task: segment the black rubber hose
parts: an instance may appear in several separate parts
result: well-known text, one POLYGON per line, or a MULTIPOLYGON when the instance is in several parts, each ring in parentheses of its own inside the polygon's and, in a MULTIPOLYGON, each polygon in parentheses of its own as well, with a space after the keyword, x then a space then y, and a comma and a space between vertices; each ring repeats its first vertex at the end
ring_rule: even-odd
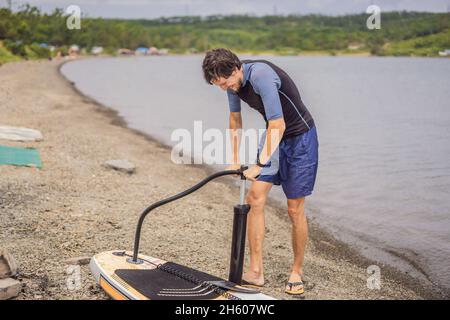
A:
POLYGON ((131 262, 138 263, 138 256, 140 240, 141 231, 144 219, 151 211, 161 206, 181 198, 186 196, 194 192, 199 189, 212 180, 222 176, 229 175, 242 175, 246 167, 242 167, 238 170, 227 170, 218 172, 204 179, 195 185, 188 189, 175 195, 165 199, 159 201, 151 205, 144 210, 139 219, 136 230, 134 248, 133 257, 131 262))

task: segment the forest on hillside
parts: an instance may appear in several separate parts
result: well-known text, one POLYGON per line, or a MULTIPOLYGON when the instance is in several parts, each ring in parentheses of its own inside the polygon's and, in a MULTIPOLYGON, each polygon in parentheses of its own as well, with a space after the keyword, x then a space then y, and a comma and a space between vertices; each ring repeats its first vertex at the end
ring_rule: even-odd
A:
POLYGON ((138 47, 148 47, 167 48, 172 53, 182 53, 203 52, 214 47, 226 47, 238 52, 255 53, 269 53, 295 55, 310 52, 322 52, 330 54, 354 52, 368 52, 374 55, 437 56, 439 51, 450 49, 450 38, 449 13, 392 12, 382 13, 380 30, 369 30, 366 26, 367 14, 339 16, 308 15, 302 16, 266 16, 260 17, 243 15, 196 17, 191 16, 163 18, 148 20, 109 19, 82 17, 80 30, 69 30, 66 26, 67 17, 62 9, 56 9, 50 14, 41 12, 38 8, 27 5, 14 12, 4 8, 0 8, 0 60, 11 60, 15 57, 30 58, 51 56, 47 49, 38 44, 47 43, 65 52, 70 45, 75 44, 88 50, 95 46, 102 46, 107 53, 114 54, 118 48, 128 48, 132 50, 138 47))

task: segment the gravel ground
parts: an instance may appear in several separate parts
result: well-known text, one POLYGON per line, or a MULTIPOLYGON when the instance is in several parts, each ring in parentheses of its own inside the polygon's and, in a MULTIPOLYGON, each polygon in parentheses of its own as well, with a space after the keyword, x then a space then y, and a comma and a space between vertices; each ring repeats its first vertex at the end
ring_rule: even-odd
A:
MULTIPOLYGON (((148 204, 189 187, 211 172, 206 167, 174 165, 170 160, 170 150, 149 138, 127 128, 114 112, 82 96, 58 73, 59 61, 35 61, 10 63, 0 67, 0 124, 33 128, 42 131, 44 141, 28 143, 1 141, 3 145, 36 147, 39 151, 43 161, 43 169, 8 166, 0 166, 0 246, 7 248, 14 255, 20 266, 19 280, 25 285, 18 299, 104 299, 108 298, 96 284, 87 266, 80 266, 81 285, 74 288, 66 284, 72 277, 64 260, 79 256, 91 256, 98 252, 114 249, 131 249, 138 215, 148 204), (137 171, 132 175, 107 169, 101 165, 109 159, 127 159, 136 165, 137 171)), ((189 197, 166 206, 147 218, 143 231, 141 250, 145 254, 187 265, 218 276, 227 277, 231 233, 232 207, 239 199, 238 189, 231 178, 224 178, 211 183, 205 188, 189 197)), ((437 289, 381 264, 365 259, 310 222, 310 238, 306 255, 305 274, 307 282, 306 299, 408 299, 443 298, 437 289), (381 267, 381 290, 367 289, 367 267, 374 263, 381 267)), ((292 257, 290 242, 290 224, 284 211, 271 203, 266 210, 267 233, 264 247, 266 284, 262 291, 280 299, 291 299, 283 290, 292 257)))

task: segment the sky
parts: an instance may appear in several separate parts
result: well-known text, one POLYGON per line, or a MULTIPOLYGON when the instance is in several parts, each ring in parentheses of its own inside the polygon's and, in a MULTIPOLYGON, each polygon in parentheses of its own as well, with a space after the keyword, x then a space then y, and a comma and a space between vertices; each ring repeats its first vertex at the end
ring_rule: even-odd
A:
MULTIPOLYGON (((186 15, 192 15, 203 16, 219 14, 250 14, 258 16, 276 14, 280 15, 295 14, 309 14, 314 13, 328 15, 342 15, 350 13, 360 13, 365 12, 367 7, 373 3, 381 8, 381 12, 402 10, 415 11, 444 12, 450 11, 450 0, 219 0, 89 0, 12 0, 13 8, 17 8, 22 4, 28 3, 50 13, 55 8, 66 8, 70 5, 77 5, 81 8, 82 14, 90 17, 123 18, 135 19, 140 18, 152 19, 153 18, 186 15)), ((7 6, 7 0, 0 0, 0 6, 7 6)))

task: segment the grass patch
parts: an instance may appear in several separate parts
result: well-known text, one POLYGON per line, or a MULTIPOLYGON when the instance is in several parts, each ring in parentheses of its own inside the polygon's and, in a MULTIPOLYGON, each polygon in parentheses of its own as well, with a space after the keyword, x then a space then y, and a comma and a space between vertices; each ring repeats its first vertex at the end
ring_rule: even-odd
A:
POLYGON ((1 41, 0 42, 0 65, 10 62, 15 61, 17 61, 21 59, 10 52, 10 51, 6 49, 1 41))

